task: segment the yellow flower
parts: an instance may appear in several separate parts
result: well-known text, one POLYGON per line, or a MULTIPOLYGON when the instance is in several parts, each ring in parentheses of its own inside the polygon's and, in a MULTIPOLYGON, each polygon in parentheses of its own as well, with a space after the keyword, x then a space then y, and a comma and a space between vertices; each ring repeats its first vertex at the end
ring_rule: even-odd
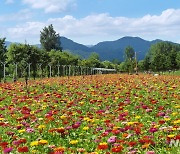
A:
POLYGON ((106 142, 102 142, 98 145, 102 146, 105 145, 106 147, 107 143, 106 142))
POLYGON ((72 140, 71 139, 70 144, 77 144, 78 142, 78 140, 72 140))
POLYGON ((178 114, 177 112, 173 112, 172 115, 174 116, 178 114))
POLYGON ((37 142, 39 142, 39 144, 48 144, 48 141, 46 140, 41 140, 37 142))
POLYGON ((4 120, 4 118, 0 118, 0 121, 4 120))
POLYGON ((180 123, 180 120, 176 120, 172 123, 176 124, 180 123))
POLYGON ((38 150, 32 150, 31 152, 35 154, 38 153, 38 150))
POLYGON ((21 129, 23 130, 18 130, 19 133, 21 133, 25 132, 25 129, 21 129))
POLYGON ((66 117, 67 116, 63 115, 59 117, 62 119, 65 119, 66 117))
POLYGON ((167 136, 170 138, 172 138, 176 135, 172 134, 167 136))
POLYGON ((156 125, 153 127, 157 128, 161 125, 156 125))
POLYGON ((135 119, 140 119, 142 117, 140 116, 136 116, 135 119))
POLYGON ((180 105, 178 105, 174 107, 178 109, 179 107, 180 109, 180 105))
POLYGON ((85 103, 83 102, 79 102, 80 105, 83 105, 85 103))
POLYGON ((176 128, 172 128, 173 131, 178 129, 176 128))
POLYGON ((44 119, 42 118, 37 119, 41 121, 44 119))
POLYGON ((135 123, 133 122, 128 122, 127 125, 133 125, 135 123))
POLYGON ((39 124, 38 129, 43 129, 47 126, 43 125, 40 125, 39 124))
POLYGON ((88 130, 90 128, 88 127, 83 127, 83 130, 88 130))
POLYGON ((40 143, 38 141, 34 141, 29 144, 32 146, 36 146, 40 143))
POLYGON ((86 117, 85 116, 84 121, 87 121, 91 118, 86 117))
POLYGON ((169 118, 164 118, 165 121, 169 121, 171 119, 169 118))

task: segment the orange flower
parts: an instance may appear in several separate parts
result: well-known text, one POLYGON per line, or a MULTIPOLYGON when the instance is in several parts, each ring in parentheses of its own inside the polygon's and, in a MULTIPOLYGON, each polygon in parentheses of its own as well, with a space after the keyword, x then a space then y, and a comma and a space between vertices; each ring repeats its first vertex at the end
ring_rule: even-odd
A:
POLYGON ((151 144, 144 144, 143 146, 142 144, 142 149, 146 149, 150 147, 148 146, 151 144))
POLYGON ((128 133, 125 133, 122 135, 125 139, 128 135, 128 133))

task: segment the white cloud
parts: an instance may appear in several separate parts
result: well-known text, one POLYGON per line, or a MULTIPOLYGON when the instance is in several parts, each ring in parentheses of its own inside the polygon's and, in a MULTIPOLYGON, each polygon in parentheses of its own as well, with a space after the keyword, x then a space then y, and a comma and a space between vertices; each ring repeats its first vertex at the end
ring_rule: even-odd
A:
POLYGON ((18 25, 14 28, 8 28, 7 30, 8 36, 12 38, 13 41, 14 39, 14 42, 24 42, 25 40, 29 42, 28 43, 36 44, 39 43, 40 32, 45 25, 44 23, 38 22, 28 22, 23 25, 18 25))
POLYGON ((19 12, 11 14, 1 15, 0 16, 0 24, 1 22, 12 21, 18 21, 27 20, 31 18, 32 16, 32 12, 31 11, 27 9, 22 9, 24 10, 20 10, 19 12))
POLYGON ((67 10, 71 8, 76 6, 75 0, 22 0, 24 4, 29 4, 32 8, 37 9, 45 9, 43 10, 47 13, 58 12, 62 12, 67 10))
POLYGON ((145 39, 154 39, 158 38, 166 40, 175 41, 179 41, 180 31, 180 9, 174 10, 176 9, 169 9, 162 12, 161 15, 146 15, 140 18, 115 17, 112 17, 108 14, 98 14, 90 15, 84 18, 78 19, 72 16, 66 16, 62 18, 52 18, 43 23, 41 22, 28 22, 23 25, 19 25, 13 28, 8 29, 8 33, 11 38, 14 37, 19 40, 24 39, 28 37, 31 42, 39 41, 39 37, 40 31, 43 27, 53 23, 55 29, 61 36, 65 36, 70 38, 81 43, 88 44, 92 44, 96 43, 100 41, 117 39, 124 36, 137 36, 141 37, 145 39))

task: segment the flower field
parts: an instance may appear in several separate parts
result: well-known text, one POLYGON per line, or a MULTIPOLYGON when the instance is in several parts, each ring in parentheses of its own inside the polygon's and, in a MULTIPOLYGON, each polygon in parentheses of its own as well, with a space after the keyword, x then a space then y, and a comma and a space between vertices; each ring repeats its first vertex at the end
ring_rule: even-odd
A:
POLYGON ((149 154, 160 153, 180 153, 180 85, 180 76, 165 76, 139 75, 95 75, 82 77, 80 76, 67 78, 67 77, 36 80, 30 80, 27 88, 24 82, 8 83, 0 83, 0 149, 1 153, 15 153, 55 154, 88 153, 95 154, 126 153, 130 154, 141 153, 149 154))

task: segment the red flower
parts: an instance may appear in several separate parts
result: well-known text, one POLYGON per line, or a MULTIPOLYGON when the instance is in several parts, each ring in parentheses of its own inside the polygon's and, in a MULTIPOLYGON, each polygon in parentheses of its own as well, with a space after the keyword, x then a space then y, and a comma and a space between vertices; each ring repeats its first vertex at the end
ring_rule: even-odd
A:
POLYGON ((180 135, 176 135, 175 138, 175 140, 180 140, 180 135))
POLYGON ((141 134, 141 128, 140 127, 136 127, 135 129, 134 127, 134 130, 137 135, 141 134))
POLYGON ((3 149, 7 147, 8 143, 6 142, 1 142, 0 145, 3 149))
POLYGON ((124 148, 120 145, 112 148, 112 152, 121 152, 123 149, 124 148))
POLYGON ((166 122, 163 120, 159 120, 159 124, 164 124, 166 122))
POLYGON ((25 147, 18 147, 18 152, 23 153, 24 152, 28 152, 29 150, 27 146, 23 146, 25 147))
POLYGON ((65 129, 63 128, 57 128, 56 132, 57 131, 59 133, 64 133, 65 131, 65 129))
POLYGON ((127 144, 132 147, 136 145, 138 143, 134 141, 131 141, 127 144))

